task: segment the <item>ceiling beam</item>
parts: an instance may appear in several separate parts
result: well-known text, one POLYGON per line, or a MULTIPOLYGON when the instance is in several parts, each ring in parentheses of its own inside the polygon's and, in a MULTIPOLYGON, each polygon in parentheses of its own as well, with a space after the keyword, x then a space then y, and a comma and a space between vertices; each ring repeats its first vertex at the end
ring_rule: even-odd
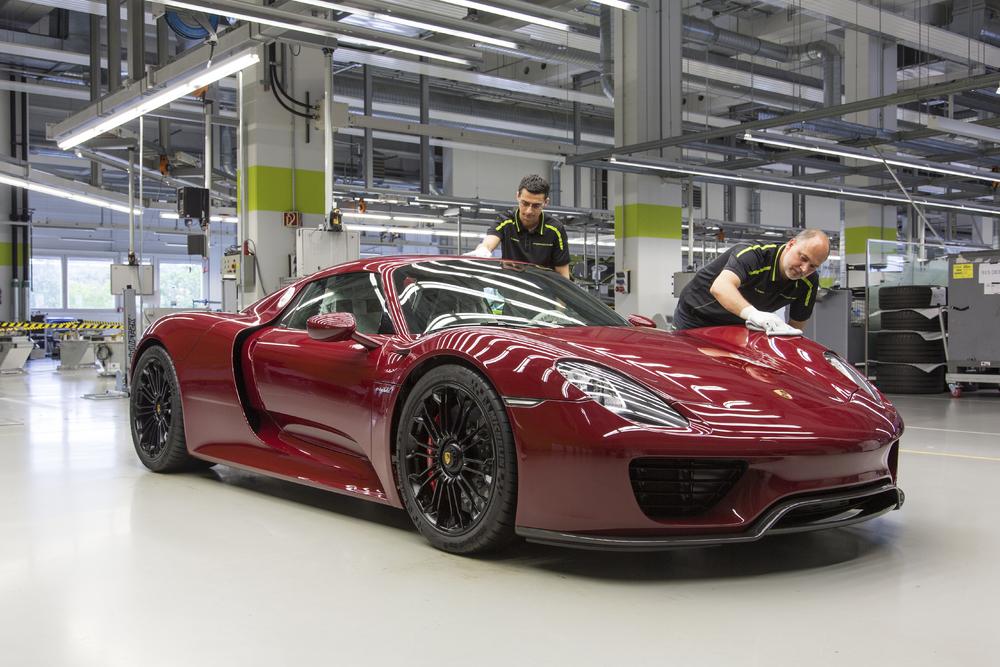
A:
POLYGON ((941 84, 936 84, 830 107, 814 109, 743 124, 734 128, 721 128, 693 134, 664 138, 571 157, 567 162, 573 164, 605 159, 617 154, 630 154, 661 149, 696 141, 706 141, 742 133, 746 131, 759 130, 835 116, 841 116, 886 106, 935 97, 944 96, 963 91, 994 86, 1000 81, 1000 71, 978 77, 941 84))
POLYGON ((959 63, 978 63, 993 67, 1000 67, 1000 48, 929 24, 913 20, 905 17, 856 0, 771 0, 781 7, 790 7, 815 16, 823 17, 838 25, 874 36, 883 36, 921 51, 928 52, 959 63))

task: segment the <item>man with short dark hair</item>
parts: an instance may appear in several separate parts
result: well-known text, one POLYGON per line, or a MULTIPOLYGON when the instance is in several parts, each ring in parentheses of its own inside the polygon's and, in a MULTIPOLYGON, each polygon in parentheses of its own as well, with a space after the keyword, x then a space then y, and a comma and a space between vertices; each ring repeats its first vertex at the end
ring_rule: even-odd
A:
POLYGON ((682 291, 674 316, 674 329, 680 329, 746 323, 750 326, 775 334, 800 334, 805 321, 811 317, 819 282, 814 273, 829 256, 830 240, 823 231, 809 228, 783 244, 736 244, 700 270, 682 291), (787 324, 774 311, 789 306, 789 320, 787 324))
POLYGON ((487 232, 485 239, 469 254, 482 257, 491 257, 496 247, 500 245, 503 259, 528 262, 553 269, 566 278, 570 278, 569 265, 570 258, 568 242, 564 226, 557 218, 545 215, 544 208, 549 202, 550 184, 539 175, 530 175, 522 178, 517 191, 518 210, 510 212, 487 232))

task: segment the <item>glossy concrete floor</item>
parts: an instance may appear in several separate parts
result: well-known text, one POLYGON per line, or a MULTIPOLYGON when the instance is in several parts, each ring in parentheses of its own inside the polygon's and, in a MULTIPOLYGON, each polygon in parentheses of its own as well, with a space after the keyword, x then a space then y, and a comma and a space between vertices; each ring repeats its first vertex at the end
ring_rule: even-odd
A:
POLYGON ((449 556, 427 547, 401 512, 220 467, 208 474, 165 476, 149 473, 135 460, 128 433, 126 401, 83 401, 80 395, 109 386, 91 370, 56 373, 48 361, 31 362, 28 376, 0 376, 0 665, 91 666, 360 664, 455 665, 997 665, 1000 652, 1000 529, 1000 392, 989 390, 962 397, 895 397, 908 425, 900 466, 908 501, 904 509, 855 528, 774 538, 750 545, 649 554, 601 554, 522 544, 504 556, 481 561, 449 556))

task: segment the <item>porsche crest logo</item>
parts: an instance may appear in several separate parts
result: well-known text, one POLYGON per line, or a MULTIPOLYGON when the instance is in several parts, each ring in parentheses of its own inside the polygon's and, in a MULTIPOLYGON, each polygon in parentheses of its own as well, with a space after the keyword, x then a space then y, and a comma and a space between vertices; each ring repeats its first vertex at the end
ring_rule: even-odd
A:
POLYGON ((788 392, 782 389, 776 389, 772 391, 780 397, 790 400, 792 400, 792 395, 788 392))
POLYGON ((450 451, 446 451, 443 455, 443 461, 445 465, 451 465, 452 463, 452 459, 453 457, 451 452, 450 451))

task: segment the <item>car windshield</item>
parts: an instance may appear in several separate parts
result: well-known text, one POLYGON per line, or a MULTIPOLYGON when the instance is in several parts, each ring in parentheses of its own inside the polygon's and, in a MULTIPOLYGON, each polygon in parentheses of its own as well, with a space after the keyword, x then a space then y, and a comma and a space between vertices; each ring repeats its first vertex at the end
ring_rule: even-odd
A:
POLYGON ((393 283, 410 331, 415 334, 423 334, 450 327, 469 325, 554 328, 586 326, 627 326, 628 322, 601 302, 555 272, 520 263, 487 261, 464 257, 460 259, 418 261, 394 270, 393 283))

